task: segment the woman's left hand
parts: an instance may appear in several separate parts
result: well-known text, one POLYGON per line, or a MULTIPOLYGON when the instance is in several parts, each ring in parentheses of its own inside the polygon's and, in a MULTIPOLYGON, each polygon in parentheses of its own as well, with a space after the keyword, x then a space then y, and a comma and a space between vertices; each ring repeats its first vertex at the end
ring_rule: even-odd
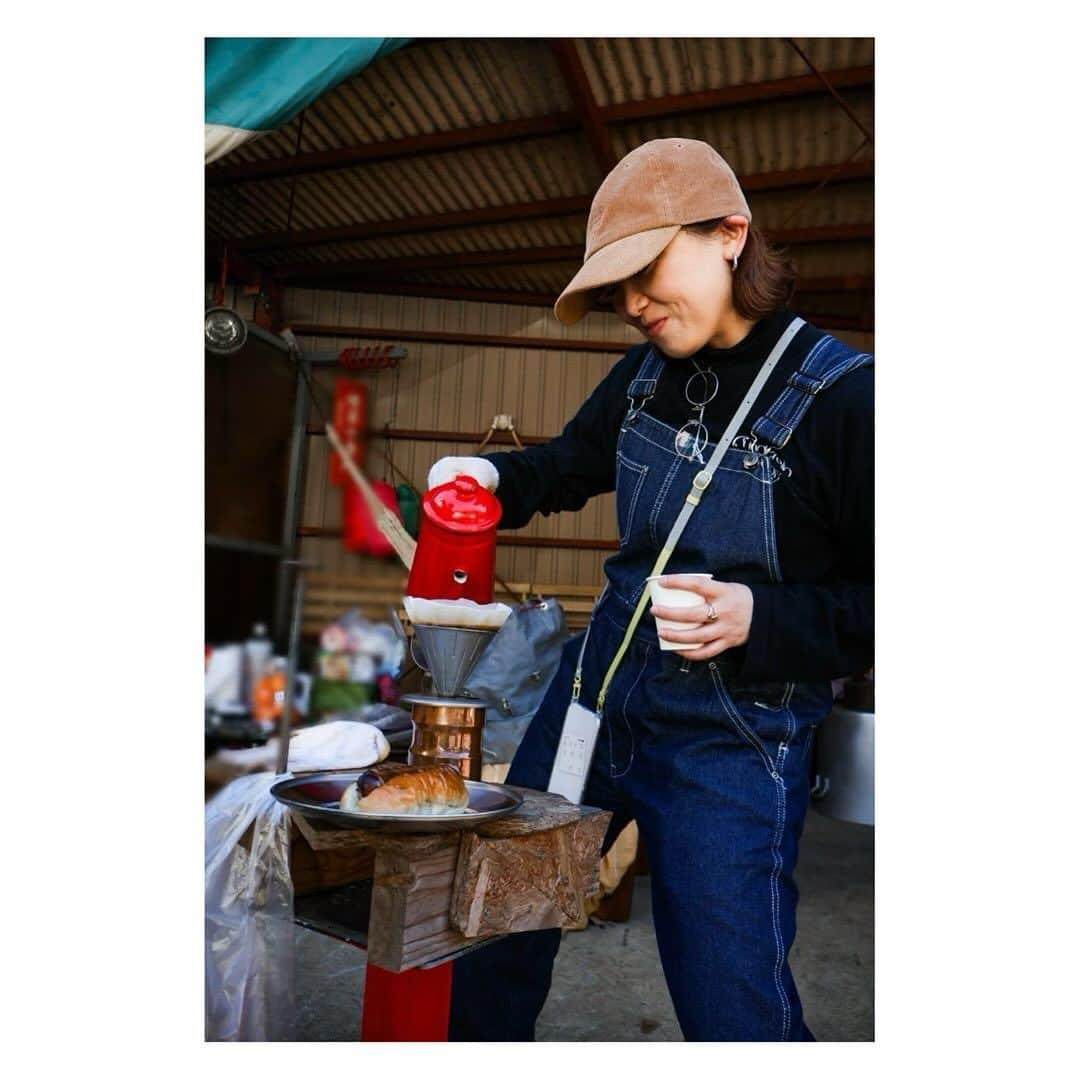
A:
POLYGON ((669 641, 687 643, 687 648, 675 650, 677 654, 691 660, 702 660, 710 658, 747 641, 753 613, 753 594, 747 585, 707 580, 699 577, 676 575, 660 577, 659 585, 687 590, 700 594, 703 601, 701 605, 688 608, 652 605, 652 614, 673 621, 685 622, 696 628, 684 630, 657 629, 660 637, 669 641), (716 617, 710 620, 710 606, 716 617))

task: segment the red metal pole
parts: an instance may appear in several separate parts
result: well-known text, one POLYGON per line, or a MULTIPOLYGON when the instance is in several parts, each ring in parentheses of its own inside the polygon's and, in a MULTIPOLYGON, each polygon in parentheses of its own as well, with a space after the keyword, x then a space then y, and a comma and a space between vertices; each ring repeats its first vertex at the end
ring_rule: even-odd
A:
POLYGON ((447 1041, 453 964, 449 961, 436 967, 393 973, 368 962, 366 969, 361 1030, 361 1041, 447 1041))

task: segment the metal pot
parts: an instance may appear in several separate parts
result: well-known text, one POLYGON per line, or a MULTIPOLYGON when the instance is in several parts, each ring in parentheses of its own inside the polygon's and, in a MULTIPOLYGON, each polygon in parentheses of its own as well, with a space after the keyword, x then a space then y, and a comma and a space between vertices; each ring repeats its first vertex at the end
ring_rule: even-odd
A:
POLYGON ((482 759, 481 744, 486 706, 473 700, 447 698, 430 695, 411 694, 402 698, 402 703, 411 706, 413 726, 413 736, 409 751, 409 764, 434 764, 447 761, 456 764, 466 779, 481 780, 482 759))
POLYGON ((870 711, 851 707, 847 702, 835 704, 831 712, 821 724, 816 735, 815 764, 815 780, 811 793, 812 805, 825 816, 864 825, 874 825, 874 716, 871 690, 870 711))

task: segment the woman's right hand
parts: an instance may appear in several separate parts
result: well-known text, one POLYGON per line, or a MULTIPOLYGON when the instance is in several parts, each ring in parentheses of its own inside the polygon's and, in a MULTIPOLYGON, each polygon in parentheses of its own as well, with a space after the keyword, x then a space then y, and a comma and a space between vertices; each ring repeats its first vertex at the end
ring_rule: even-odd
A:
POLYGON ((498 487, 499 475, 493 464, 484 458, 476 457, 460 457, 448 456, 440 459, 430 468, 428 476, 428 489, 450 482, 460 476, 469 476, 493 494, 498 487))

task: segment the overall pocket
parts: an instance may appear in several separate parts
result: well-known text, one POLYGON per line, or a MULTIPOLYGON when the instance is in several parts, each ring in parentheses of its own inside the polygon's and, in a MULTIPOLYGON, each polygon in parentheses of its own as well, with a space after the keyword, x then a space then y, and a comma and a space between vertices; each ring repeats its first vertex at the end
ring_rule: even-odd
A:
POLYGON ((710 673, 722 715, 738 732, 745 742, 759 754, 767 770, 774 776, 782 770, 788 749, 795 732, 795 716, 789 706, 794 683, 746 683, 741 686, 728 684, 717 668, 710 666, 710 673))
POLYGON ((731 700, 737 706, 749 706, 772 711, 780 710, 790 704, 794 683, 779 681, 742 681, 730 676, 724 679, 724 686, 731 700))
POLYGON ((640 497, 648 472, 648 467, 632 462, 619 451, 616 456, 616 506, 620 548, 625 547, 633 528, 640 497))

